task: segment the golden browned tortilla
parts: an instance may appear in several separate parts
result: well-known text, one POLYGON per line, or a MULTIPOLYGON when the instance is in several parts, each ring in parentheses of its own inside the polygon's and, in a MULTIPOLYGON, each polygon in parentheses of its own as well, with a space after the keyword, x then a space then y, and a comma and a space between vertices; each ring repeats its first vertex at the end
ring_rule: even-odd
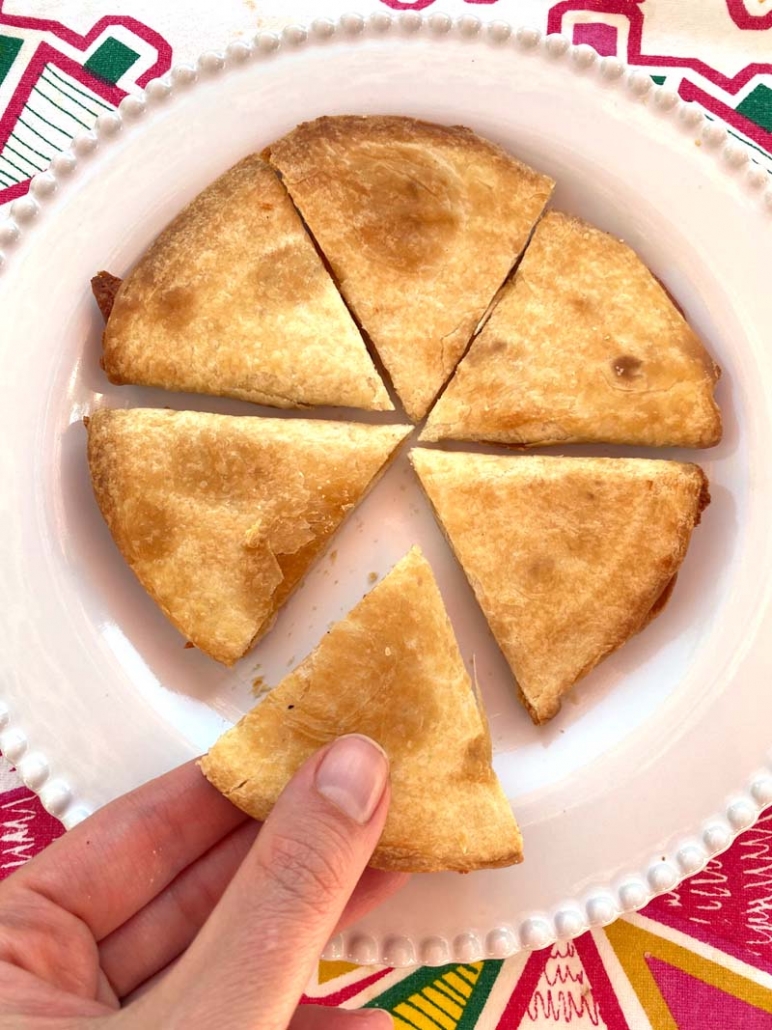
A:
POLYGON ((340 735, 361 732, 383 746, 390 759, 392 799, 385 830, 371 862, 376 868, 420 872, 447 870, 465 871, 512 864, 522 859, 522 841, 509 804, 491 766, 491 745, 485 716, 474 693, 431 569, 418 549, 414 549, 341 621, 334 625, 315 650, 256 707, 215 743, 201 764, 206 777, 235 804, 257 819, 265 819, 291 776, 314 751, 340 735))
POLYGON ((709 499, 707 479, 699 466, 677 462, 624 458, 501 456, 414 450, 410 456, 426 493, 516 679, 522 699, 534 721, 541 724, 558 713, 563 695, 583 676, 660 613, 668 599, 694 530, 709 499))
POLYGON ((302 124, 270 147, 269 156, 328 261, 345 298, 377 350, 411 419, 420 420, 454 369, 483 314, 519 256, 555 184, 468 129, 436 125, 409 118, 382 116, 339 116, 302 124))
MULTIPOLYGON (((275 172, 258 155, 246 158, 197 196, 160 235, 116 291, 103 337, 104 367, 111 381, 226 396, 284 408, 329 405, 391 411, 393 407, 356 326, 275 172)), ((96 286, 104 300, 106 282, 98 278, 96 286)))
POLYGON ((634 252, 622 242, 569 215, 550 211, 539 224, 514 280, 505 287, 494 311, 431 414, 421 439, 429 441, 444 439, 480 440, 515 445, 533 445, 588 441, 661 446, 709 447, 721 439, 721 416, 712 394, 721 372, 672 300, 634 252))
POLYGON ((120 551, 146 590, 185 637, 210 656, 230 666, 270 627, 274 616, 339 526, 381 473, 408 430, 402 426, 372 426, 338 422, 229 416, 189 411, 104 409, 93 413, 88 422, 88 457, 96 499, 120 551))

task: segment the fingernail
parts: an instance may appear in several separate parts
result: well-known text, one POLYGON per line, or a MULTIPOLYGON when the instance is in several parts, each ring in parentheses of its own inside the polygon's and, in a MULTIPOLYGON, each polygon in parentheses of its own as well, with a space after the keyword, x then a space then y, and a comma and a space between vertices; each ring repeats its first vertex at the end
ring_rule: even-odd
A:
POLYGON ((382 1028, 382 1030, 393 1030, 395 1024, 392 1016, 388 1011, 380 1009, 372 1010, 371 1011, 376 1014, 373 1021, 378 1020, 378 1026, 382 1028))
POLYGON ((357 1026, 358 1030, 360 1026, 366 1027, 366 1030, 393 1030, 394 1026, 394 1019, 388 1011, 380 1009, 363 1010, 348 1010, 354 1017, 354 1012, 357 1018, 347 1020, 347 1023, 351 1023, 357 1026))
POLYGON ((358 1030, 394 1030, 394 1019, 388 1011, 381 1009, 365 1009, 353 1010, 345 1010, 345 1018, 340 1025, 358 1030))
POLYGON ((361 735, 349 735, 334 742, 322 760, 317 770, 315 781, 317 790, 347 816, 363 826, 371 819, 383 795, 388 778, 389 766, 387 755, 373 740, 361 735))

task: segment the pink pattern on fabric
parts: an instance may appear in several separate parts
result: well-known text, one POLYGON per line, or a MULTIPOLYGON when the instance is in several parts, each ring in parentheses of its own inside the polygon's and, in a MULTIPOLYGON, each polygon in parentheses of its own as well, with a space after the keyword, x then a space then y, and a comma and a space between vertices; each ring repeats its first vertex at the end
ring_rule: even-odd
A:
POLYGON ((594 48, 600 56, 615 56, 617 52, 618 33, 616 27, 600 23, 582 23, 574 26, 573 40, 574 44, 586 44, 594 48))
POLYGON ((574 942, 585 970, 602 1018, 605 1022, 608 1030, 631 1030, 619 1003, 615 990, 591 932, 580 937, 574 942))
POLYGON ((732 77, 727 76, 698 58, 648 54, 644 53, 642 48, 643 42, 644 14, 640 4, 634 0, 565 0, 552 7, 548 14, 547 29, 549 33, 561 33, 564 16, 573 12, 588 11, 626 16, 630 24, 627 59, 630 65, 669 68, 683 68, 692 70, 732 95, 736 94, 757 75, 772 74, 772 62, 748 64, 732 77))
POLYGON ((372 985, 376 983, 394 970, 390 966, 377 971, 327 996, 310 998, 304 995, 300 1003, 330 1007, 339 1006, 360 994, 372 985))
MULTIPOLYGON (((433 5, 437 0, 382 0, 380 1, 393 10, 416 10, 421 11, 433 5)), ((495 4, 499 0, 464 0, 465 3, 476 5, 484 5, 495 4)))
MULTIPOLYGON (((91 89, 106 101, 117 106, 126 94, 124 90, 108 84, 92 75, 79 64, 46 43, 41 43, 24 71, 22 78, 0 120, 0 153, 9 140, 19 117, 22 113, 46 65, 53 64, 62 71, 69 74, 91 89)), ((30 179, 25 180, 0 190, 0 205, 28 192, 30 179)))
POLYGON ((0 879, 4 878, 39 852, 64 832, 61 823, 46 812, 37 797, 25 787, 20 787, 0 796, 0 879))
MULTIPOLYGON (((51 33, 70 46, 84 52, 110 27, 115 26, 127 29, 154 49, 158 55, 155 63, 137 78, 136 83, 140 88, 170 69, 172 61, 172 47, 159 33, 132 17, 123 15, 107 16, 100 19, 86 35, 80 35, 58 21, 4 13, 5 0, 0 0, 0 26, 51 33)), ((79 63, 43 40, 35 50, 0 120, 0 154, 6 146, 22 113, 46 66, 50 64, 69 75, 110 105, 117 106, 126 95, 126 91, 95 76, 79 63)), ((0 189, 0 206, 28 193, 30 177, 0 189)), ((62 138, 60 144, 63 149, 70 140, 62 138)))
POLYGON ((0 24, 40 32, 50 32, 72 46, 84 52, 108 27, 121 26, 128 29, 156 49, 158 56, 156 63, 139 77, 136 84, 142 88, 151 80, 164 74, 171 67, 172 49, 169 43, 157 32, 135 18, 124 15, 112 15, 101 18, 86 35, 80 35, 59 21, 28 16, 4 14, 5 0, 0 0, 0 24))
POLYGON ((646 961, 679 1030, 755 1030, 772 1030, 772 1015, 746 1003, 652 956, 646 956, 646 961))
POLYGON ((559 942, 550 948, 535 952, 530 955, 497 1026, 497 1030, 526 1030, 529 1024, 550 1022, 559 1025, 572 1023, 580 1017, 594 1026, 604 1026, 609 1030, 631 1030, 623 1014, 607 972, 591 934, 587 933, 572 942, 559 942))
POLYGON ((655 899, 642 911, 644 915, 702 941, 772 974, 772 812, 767 812, 756 826, 741 835, 729 851, 710 862, 706 869, 687 880, 674 891, 655 899))
POLYGON ((684 100, 698 102, 707 110, 726 122, 734 128, 743 133, 768 152, 772 152, 772 133, 750 121, 731 107, 700 88, 688 80, 684 80, 680 85, 679 94, 684 100))
MULTIPOLYGON (((380 1, 393 10, 423 10, 429 7, 437 1, 435 0, 382 0, 380 1)), ((497 3, 499 0, 464 0, 465 3, 478 5, 483 4, 485 5, 497 3)))
POLYGON ((757 31, 772 28, 772 11, 759 15, 750 14, 743 0, 727 0, 727 8, 732 19, 739 28, 746 30, 757 31))

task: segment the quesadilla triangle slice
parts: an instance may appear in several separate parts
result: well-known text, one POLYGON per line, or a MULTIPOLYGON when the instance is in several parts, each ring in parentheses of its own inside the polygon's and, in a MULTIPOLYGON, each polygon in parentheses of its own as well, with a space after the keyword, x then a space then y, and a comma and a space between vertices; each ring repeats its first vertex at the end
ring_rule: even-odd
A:
POLYGON ((101 309, 109 315, 103 337, 103 365, 110 380, 234 398, 282 408, 328 405, 377 410, 394 410, 359 332, 277 175, 259 156, 250 156, 231 169, 193 200, 159 236, 116 292, 115 279, 100 272, 92 284, 101 309))
POLYGON ((667 602, 694 529, 710 499, 706 476, 697 465, 647 459, 501 456, 414 450, 410 458, 449 542, 466 575, 496 639, 515 676, 523 703, 536 723, 543 723, 558 713, 563 695, 581 678, 660 613, 667 602))
POLYGON ((371 862, 376 868, 417 872, 448 870, 466 871, 509 865, 522 860, 522 840, 509 804, 491 765, 491 744, 487 722, 463 662, 431 568, 416 547, 341 621, 335 624, 313 652, 256 707, 217 741, 200 765, 207 778, 236 805, 255 818, 265 819, 291 776, 312 753, 339 736, 355 733, 370 737, 382 746, 390 759, 392 800, 384 832, 371 862))
POLYGON ((377 351, 410 418, 419 422, 453 371, 478 324, 521 253, 552 192, 554 183, 466 128, 435 125, 406 117, 326 117, 304 124, 270 147, 268 155, 324 254, 348 304, 377 351))
POLYGON ((507 284, 487 323, 469 350, 433 411, 422 435, 422 440, 459 439, 529 446, 573 442, 601 442, 654 446, 710 447, 721 440, 721 416, 713 395, 720 370, 668 294, 629 246, 569 215, 550 211, 539 224, 513 281, 507 284))
POLYGON ((135 575, 179 631, 198 648, 225 665, 234 664, 269 627, 277 612, 343 521, 375 482, 409 430, 404 426, 373 426, 338 422, 230 416, 197 412, 144 409, 104 410, 94 413, 88 421, 88 457, 95 496, 116 543, 135 575))

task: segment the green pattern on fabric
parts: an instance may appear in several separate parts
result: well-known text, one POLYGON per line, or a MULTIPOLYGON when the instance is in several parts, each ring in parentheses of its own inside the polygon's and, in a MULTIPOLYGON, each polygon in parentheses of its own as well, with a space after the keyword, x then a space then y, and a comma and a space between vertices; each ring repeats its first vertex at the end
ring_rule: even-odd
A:
POLYGON ((114 85, 136 62, 141 55, 113 37, 108 37, 87 60, 84 66, 90 73, 114 85))
POLYGON ((449 1022, 453 1024, 455 1030, 473 1030, 488 998, 503 964, 501 960, 491 960, 466 966, 462 964, 421 968, 367 1003, 364 1007, 388 1010, 397 1021, 422 1028, 429 1022, 438 1022, 423 1009, 412 1004, 410 1000, 418 997, 432 1005, 431 995, 438 987, 462 1012, 457 1018, 447 1017, 438 1025, 447 1030, 449 1022), (466 998, 444 984, 442 979, 448 976, 458 979, 468 985, 470 992, 466 998), (415 1021, 410 1019, 409 1008, 415 1008, 415 1021))
POLYGON ((17 38, 4 35, 0 35, 0 85, 3 82, 15 60, 18 53, 22 46, 22 40, 17 38))
POLYGON ((772 89, 760 82, 737 107, 737 112, 767 131, 772 131, 772 89))

